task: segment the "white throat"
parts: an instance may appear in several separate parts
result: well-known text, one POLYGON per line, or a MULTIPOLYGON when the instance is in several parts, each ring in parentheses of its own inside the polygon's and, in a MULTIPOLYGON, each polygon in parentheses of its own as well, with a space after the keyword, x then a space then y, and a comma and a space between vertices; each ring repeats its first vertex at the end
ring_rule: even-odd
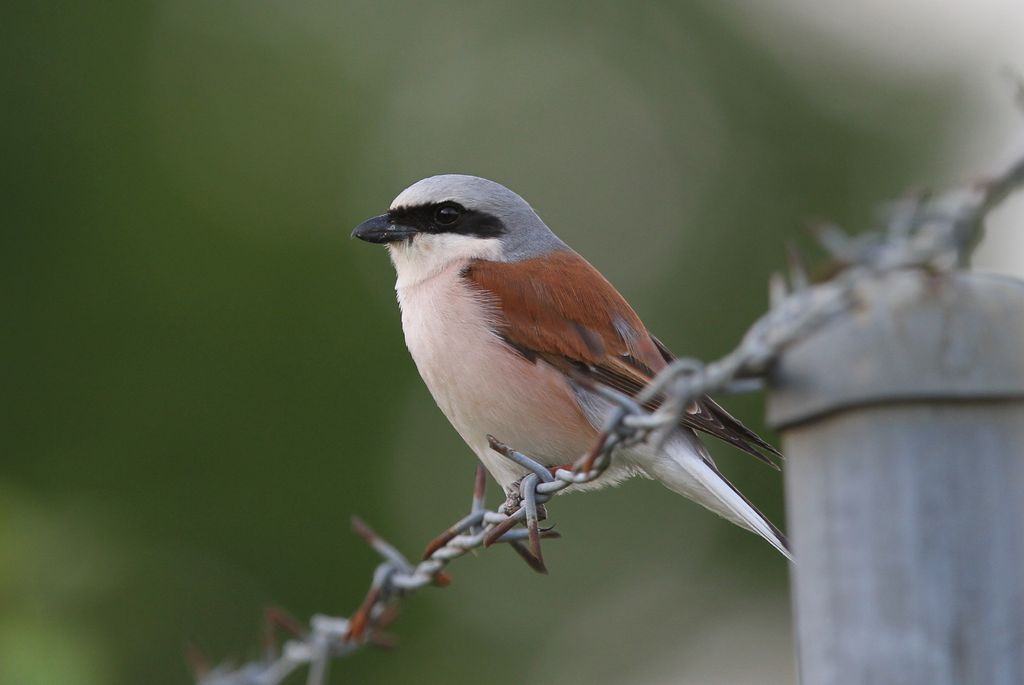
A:
POLYGON ((451 264, 475 259, 500 260, 502 253, 500 240, 496 238, 483 238, 452 233, 430 234, 418 234, 410 243, 404 241, 388 244, 388 250, 397 275, 396 290, 418 284, 439 274, 451 264))

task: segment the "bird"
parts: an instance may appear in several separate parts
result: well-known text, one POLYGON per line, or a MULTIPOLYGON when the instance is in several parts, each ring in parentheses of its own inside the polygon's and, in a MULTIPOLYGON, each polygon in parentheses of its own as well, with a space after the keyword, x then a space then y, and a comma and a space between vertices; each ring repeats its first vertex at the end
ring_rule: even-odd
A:
MULTIPOLYGON (((613 405, 596 387, 603 386, 633 396, 675 358, 665 345, 649 332, 628 302, 594 266, 561 240, 522 197, 499 183, 472 175, 446 174, 424 178, 399 193, 385 213, 362 222, 351 232, 353 238, 386 246, 396 273, 395 287, 406 345, 422 378, 441 411, 494 478, 508 492, 528 471, 491 449, 491 435, 546 466, 571 464, 592 447, 613 405)), ((762 538, 792 561, 787 538, 721 472, 697 432, 713 436, 777 468, 773 458, 782 454, 706 395, 688 407, 681 420, 664 439, 619 448, 595 486, 612 485, 633 476, 648 477, 762 538)))

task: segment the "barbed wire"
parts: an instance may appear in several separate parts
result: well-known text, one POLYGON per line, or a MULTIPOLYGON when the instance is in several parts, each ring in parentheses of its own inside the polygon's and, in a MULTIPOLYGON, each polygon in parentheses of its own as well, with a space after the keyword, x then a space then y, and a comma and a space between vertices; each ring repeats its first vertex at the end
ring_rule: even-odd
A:
POLYGON ((883 209, 877 229, 852 236, 833 224, 815 226, 817 242, 835 263, 832 277, 813 285, 798 251, 788 250, 788 275, 774 274, 769 281, 770 309, 747 330, 739 345, 728 355, 707 364, 684 357, 667 366, 634 398, 597 384, 589 387, 614 405, 592 449, 573 464, 551 469, 491 437, 491 448, 528 471, 502 507, 489 511, 484 504, 486 472, 478 465, 469 512, 428 545, 420 561, 413 563, 361 520, 353 517, 353 529, 382 557, 362 605, 348 618, 313 615, 307 628, 280 610, 267 610, 264 658, 238 666, 212 666, 195 648, 188 655, 198 685, 278 685, 298 669, 308 667, 306 685, 326 684, 330 662, 372 645, 387 646, 392 642, 386 630, 397 614, 397 602, 427 585, 448 585, 447 564, 471 551, 500 543, 509 544, 535 571, 546 572, 540 540, 560 535, 539 525, 546 515, 543 506, 556 493, 598 479, 609 465, 617 447, 652 439, 659 445, 682 418, 687 406, 706 394, 744 392, 760 388, 771 365, 785 349, 856 306, 860 289, 886 272, 915 268, 941 273, 964 267, 981 236, 985 217, 1009 195, 1024 186, 1023 157, 1000 174, 984 182, 936 196, 922 195, 894 202, 883 209), (275 635, 280 629, 292 635, 279 650, 275 635), (655 398, 663 401, 651 412, 643 406, 655 398))

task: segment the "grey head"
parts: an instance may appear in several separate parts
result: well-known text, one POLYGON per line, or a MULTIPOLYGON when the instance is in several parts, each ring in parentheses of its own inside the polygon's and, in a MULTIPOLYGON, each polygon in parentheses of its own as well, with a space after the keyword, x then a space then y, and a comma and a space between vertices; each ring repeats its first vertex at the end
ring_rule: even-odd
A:
POLYGON ((458 244, 458 253, 472 255, 473 241, 480 241, 481 254, 502 261, 517 261, 543 255, 567 247, 545 224, 524 199, 499 183, 470 175, 446 174, 426 178, 408 187, 395 198, 386 214, 371 219, 361 224, 353 231, 352 236, 372 243, 387 243, 394 250, 410 251, 458 244))

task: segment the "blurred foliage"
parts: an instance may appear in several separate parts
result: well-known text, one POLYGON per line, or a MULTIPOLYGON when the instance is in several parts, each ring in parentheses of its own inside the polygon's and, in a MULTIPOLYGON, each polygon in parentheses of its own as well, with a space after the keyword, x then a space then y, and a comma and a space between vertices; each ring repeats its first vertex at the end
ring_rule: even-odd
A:
MULTIPOLYGON (((277 604, 299 615, 351 612, 367 586, 375 559, 346 527, 355 511, 411 554, 464 510, 472 477, 473 459, 433 405, 404 349, 385 254, 347 239, 351 225, 382 210, 403 187, 425 175, 455 171, 494 177, 527 196, 552 227, 621 286, 652 328, 678 352, 709 358, 724 353, 765 305, 765 279, 808 214, 861 225, 876 201, 932 176, 960 111, 958 83, 902 79, 828 58, 827 46, 813 45, 800 76, 752 34, 752 19, 711 2, 563 5, 536 2, 411 4, 178 0, 162 2, 8 3, 0 12, 3 259, 3 454, 0 472, 0 683, 187 683, 182 645, 193 639, 214 656, 254 657, 262 606, 277 604)), ((613 491, 558 500, 551 509, 565 539, 547 546, 552 577, 537 578, 502 549, 457 564, 454 586, 413 599, 395 628, 405 642, 398 654, 366 653, 337 666, 334 681, 405 682, 563 682, 569 673, 596 682, 736 682, 792 679, 784 563, 768 546, 650 483, 634 482, 613 491)), ((716 446, 725 471, 777 521, 783 520, 779 476, 716 446)), ((760 398, 741 398, 728 404, 759 430, 760 398)), ((799 31, 773 39, 803 45, 799 31)))

